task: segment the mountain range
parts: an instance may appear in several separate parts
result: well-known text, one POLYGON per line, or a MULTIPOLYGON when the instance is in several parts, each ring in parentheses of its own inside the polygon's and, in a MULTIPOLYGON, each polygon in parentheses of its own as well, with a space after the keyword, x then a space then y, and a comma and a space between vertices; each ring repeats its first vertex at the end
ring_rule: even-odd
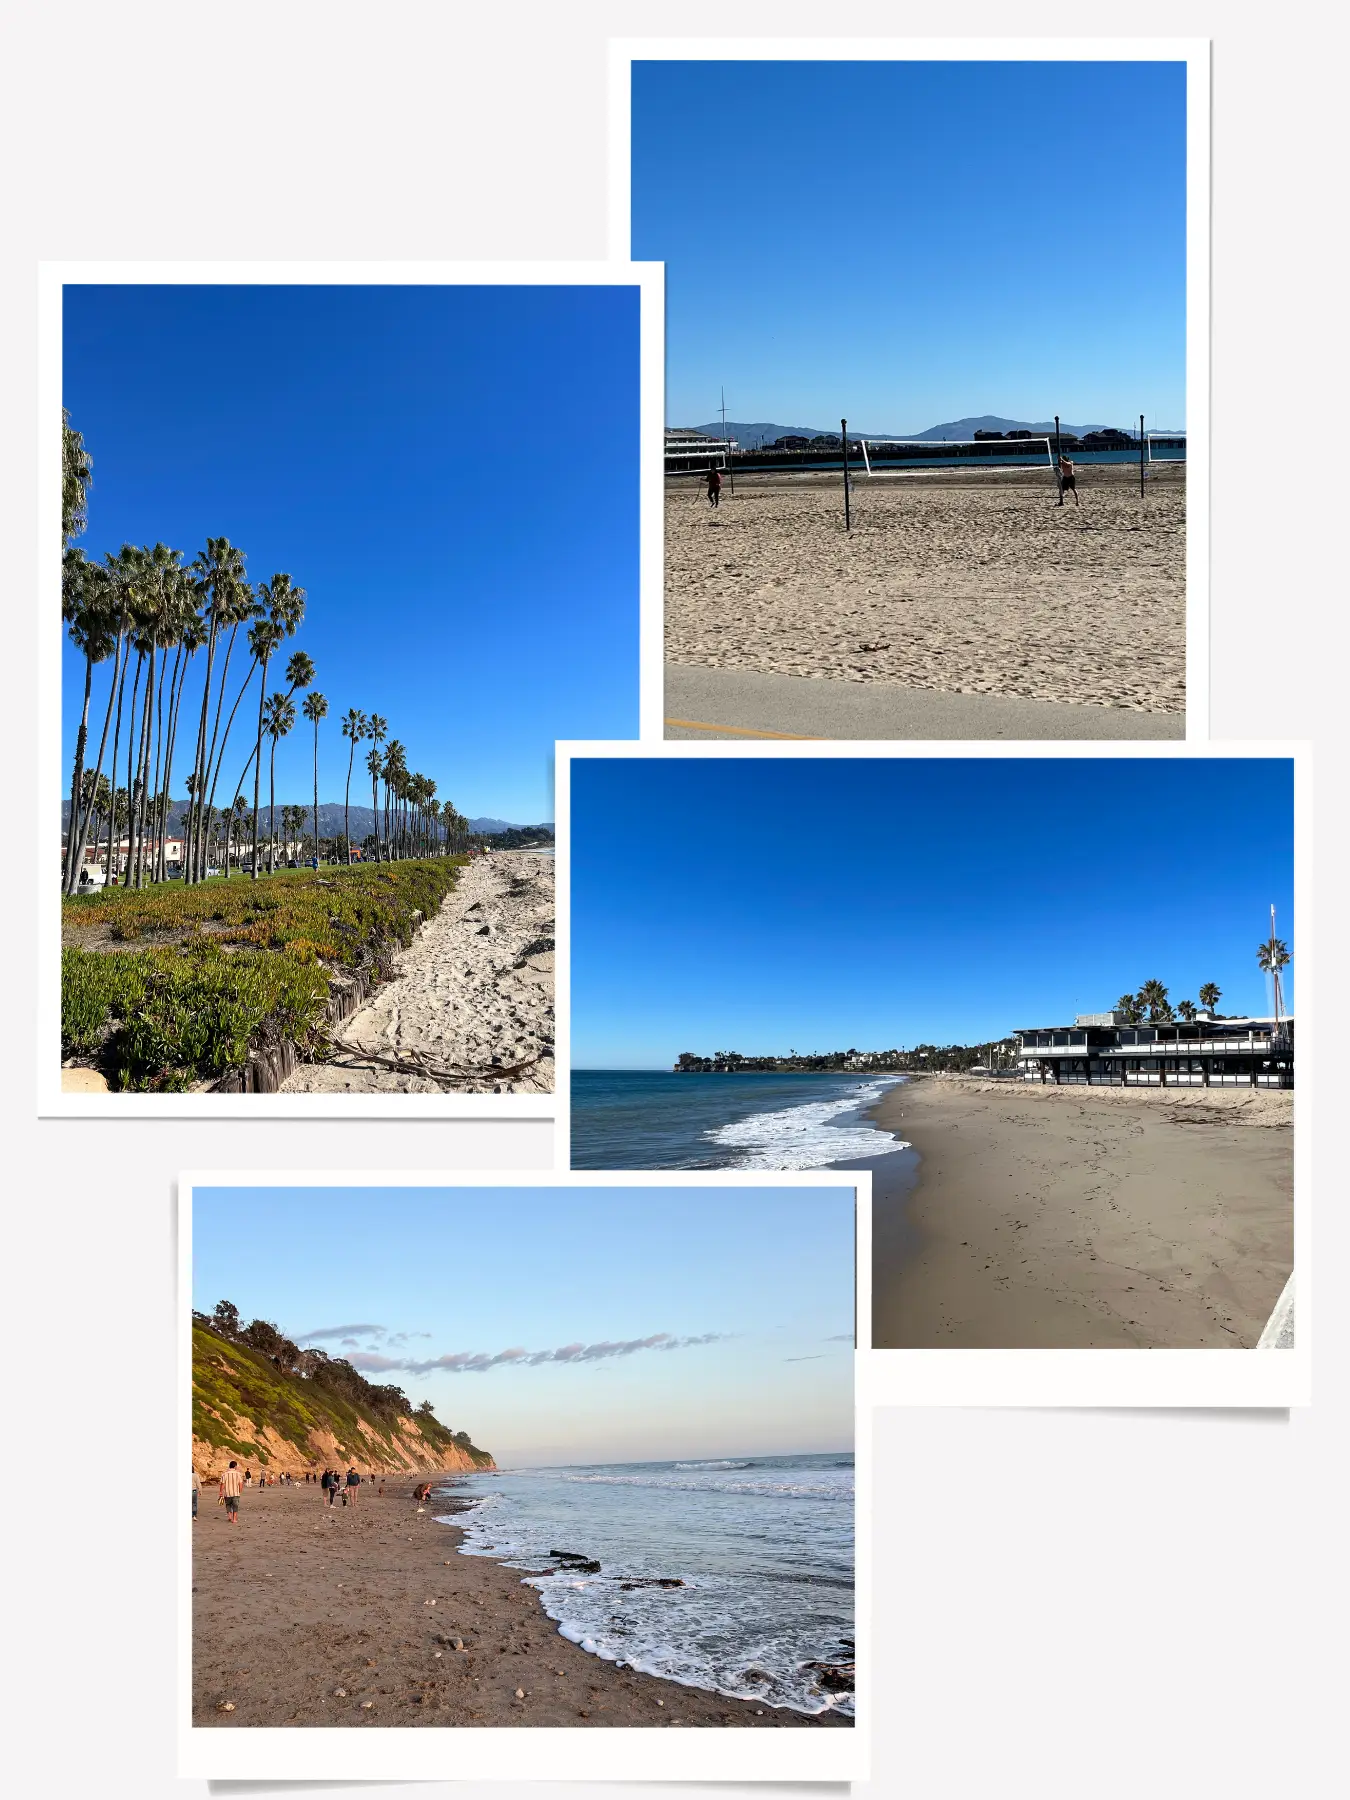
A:
MULTIPOLYGON (((319 806, 319 828, 321 838, 337 835, 344 829, 344 811, 342 802, 321 802, 319 806)), ((375 829, 373 809, 353 804, 350 809, 351 834, 354 842, 358 842, 375 829)), ((468 823, 471 833, 494 834, 516 829, 530 829, 497 818, 483 817, 470 819, 468 823)), ((169 829, 171 835, 176 835, 182 827, 183 802, 174 802, 169 809, 169 829)), ((64 830, 69 818, 69 800, 62 803, 62 825, 64 830)), ((305 801, 307 828, 312 814, 312 802, 305 801)), ((279 830, 283 799, 279 796, 276 803, 279 830)), ((264 798, 262 817, 266 818, 266 802, 264 798)), ((554 829, 549 821, 547 829, 554 829)))
MULTIPOLYGON (((1026 430, 1050 436, 1054 430, 1054 420, 1037 422, 982 415, 945 422, 920 431, 873 430, 850 426, 850 432, 871 440, 888 438, 932 441, 972 439, 976 431, 1026 430)), ((786 436, 804 436, 837 435, 833 426, 782 425, 769 422, 714 422, 693 428, 708 435, 721 436, 724 430, 744 448, 786 436)), ((1103 429, 1102 425, 1076 425, 1062 420, 1061 432, 1079 437, 1103 429)), ((1163 432, 1180 428, 1148 427, 1163 432)))

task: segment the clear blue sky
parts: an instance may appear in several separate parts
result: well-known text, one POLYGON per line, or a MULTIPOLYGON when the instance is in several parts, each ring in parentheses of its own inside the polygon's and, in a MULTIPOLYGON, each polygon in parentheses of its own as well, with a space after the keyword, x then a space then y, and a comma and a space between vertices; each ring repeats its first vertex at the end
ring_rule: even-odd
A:
POLYGON ((667 422, 685 426, 712 421, 723 384, 730 419, 836 428, 841 415, 864 431, 911 431, 978 414, 1126 426, 1140 414, 1165 427, 1185 426, 1185 67, 1183 63, 677 62, 635 63, 632 88, 632 255, 667 263, 667 422))
POLYGON ((661 1460, 853 1448, 854 1225, 852 1189, 582 1188, 260 1188, 196 1190, 193 1208, 193 1306, 208 1313, 221 1298, 366 1369, 372 1380, 397 1382, 415 1403, 429 1398, 442 1422, 469 1435, 503 1464, 661 1460), (591 1346, 585 1360, 502 1363, 480 1371, 404 1368, 467 1355, 490 1358, 510 1349, 545 1351, 591 1346), (717 1341, 596 1353, 658 1335, 717 1341))
POLYGON ((984 1042, 1018 1028, 1067 1022, 1076 1012, 1104 1010, 1148 979, 1162 979, 1175 1003, 1215 980, 1225 1014, 1267 1012, 1266 982, 1254 959, 1275 902, 1279 931, 1297 961, 1292 935, 1292 763, 1276 759, 792 759, 577 759, 572 765, 572 1063, 577 1068, 667 1068, 680 1052, 731 1048, 744 1055, 984 1042))
MULTIPOLYGON (((338 721, 350 706, 384 714, 417 769, 466 814, 529 823, 552 817, 552 744, 557 736, 631 736, 637 731, 639 302, 637 287, 323 287, 92 286, 66 288, 63 398, 95 461, 86 554, 160 540, 193 555, 218 534, 243 548, 255 583, 283 570, 308 591, 307 616, 291 647, 309 651, 330 710, 320 734, 320 800, 341 801, 347 760, 338 721)), ((301 722, 277 752, 278 803, 311 795, 312 729, 301 722)), ((66 645, 63 740, 72 755, 83 675, 82 660, 66 645)), ((242 733, 222 772, 226 805, 249 749, 242 733)), ((188 770, 179 755, 175 797, 188 770)))

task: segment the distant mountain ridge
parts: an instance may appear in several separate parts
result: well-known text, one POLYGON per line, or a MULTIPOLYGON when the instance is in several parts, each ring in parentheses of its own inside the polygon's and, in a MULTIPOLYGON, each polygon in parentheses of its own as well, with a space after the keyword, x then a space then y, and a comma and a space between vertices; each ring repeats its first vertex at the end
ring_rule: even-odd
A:
MULTIPOLYGON (((342 802, 321 802, 319 806, 319 830, 321 838, 340 834, 344 828, 344 810, 342 802)), ((475 833, 496 834, 512 830, 542 828, 553 829, 552 822, 539 822, 531 826, 522 826, 493 817, 469 818, 469 830, 475 833)), ((371 808, 353 804, 350 809, 351 834, 354 842, 358 842, 374 830, 374 814, 371 808)), ((173 803, 169 811, 169 835, 178 835, 181 830, 185 802, 173 803)), ((62 802, 61 820, 63 829, 67 826, 69 818, 69 800, 62 802)), ((312 801, 304 802, 307 830, 310 824, 313 810, 312 801)), ((276 806, 279 831, 283 800, 279 795, 276 806)), ((265 799, 260 816, 266 820, 267 808, 265 799)), ((296 800, 287 804, 302 804, 296 800)), ((381 833, 384 819, 381 815, 381 833)))
MULTIPOLYGON (((1055 421, 1029 421, 1005 418, 994 415, 981 415, 946 422, 921 430, 873 429, 850 425, 850 432, 870 440, 891 438, 931 441, 971 439, 976 431, 1027 430, 1037 434, 1052 435, 1055 421)), ((768 444, 780 437, 838 435, 838 421, 829 426, 782 425, 769 422, 715 422, 691 428, 719 438, 724 432, 743 448, 753 447, 760 442, 768 444)), ((1078 425, 1061 420, 1061 432, 1079 437, 1107 428, 1098 424, 1078 425)), ((1146 423, 1146 430, 1164 433, 1183 430, 1178 427, 1151 426, 1146 423)), ((1128 424, 1117 428, 1128 430, 1128 424)))

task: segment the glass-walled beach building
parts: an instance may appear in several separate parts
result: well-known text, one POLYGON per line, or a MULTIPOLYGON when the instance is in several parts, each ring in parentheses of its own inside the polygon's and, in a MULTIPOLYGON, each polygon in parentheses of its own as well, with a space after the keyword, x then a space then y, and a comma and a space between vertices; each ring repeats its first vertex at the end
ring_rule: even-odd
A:
POLYGON ((1292 1088, 1294 1084, 1294 1019, 1217 1018, 1200 1011, 1194 1020, 1162 1024, 1127 1024, 1120 1013, 1079 1015, 1073 1025, 1016 1030, 1018 1068, 1024 1080, 1049 1084, 1147 1086, 1243 1086, 1292 1088))

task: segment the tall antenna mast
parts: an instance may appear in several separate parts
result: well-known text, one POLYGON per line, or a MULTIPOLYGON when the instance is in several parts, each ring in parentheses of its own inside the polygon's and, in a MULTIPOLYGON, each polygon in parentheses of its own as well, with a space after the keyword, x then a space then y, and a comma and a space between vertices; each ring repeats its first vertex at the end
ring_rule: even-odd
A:
POLYGON ((1274 1031, 1279 1034, 1282 1000, 1280 972, 1275 958, 1276 936, 1276 912, 1273 902, 1270 908, 1270 934, 1271 970, 1273 985, 1274 1011, 1274 1031))
POLYGON ((724 387, 720 387, 720 413, 723 434, 724 460, 728 473, 730 492, 734 496, 734 470, 731 463, 730 446, 726 434, 726 418, 725 395, 724 387))

